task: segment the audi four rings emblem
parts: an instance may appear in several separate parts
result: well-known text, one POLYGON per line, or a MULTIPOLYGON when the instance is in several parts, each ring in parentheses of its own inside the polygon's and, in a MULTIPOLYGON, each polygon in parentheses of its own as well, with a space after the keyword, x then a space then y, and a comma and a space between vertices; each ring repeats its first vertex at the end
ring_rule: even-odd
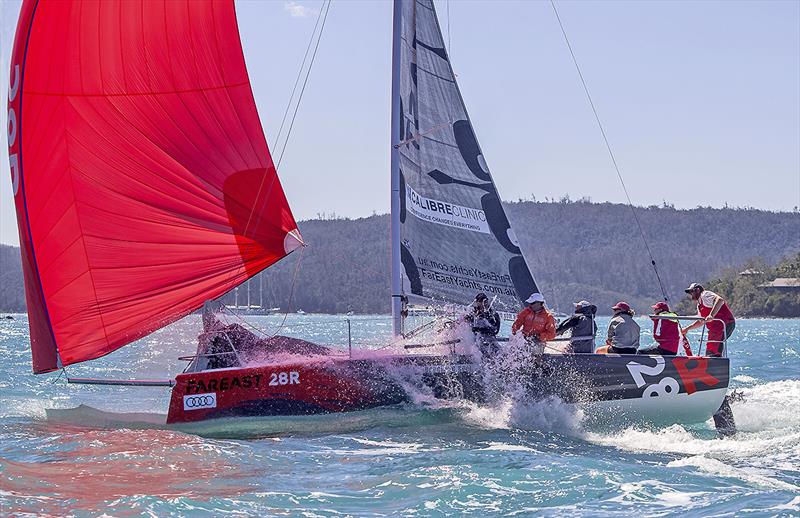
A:
POLYGON ((216 393, 207 393, 203 394, 183 395, 184 410, 188 411, 193 410, 209 408, 216 408, 216 393))

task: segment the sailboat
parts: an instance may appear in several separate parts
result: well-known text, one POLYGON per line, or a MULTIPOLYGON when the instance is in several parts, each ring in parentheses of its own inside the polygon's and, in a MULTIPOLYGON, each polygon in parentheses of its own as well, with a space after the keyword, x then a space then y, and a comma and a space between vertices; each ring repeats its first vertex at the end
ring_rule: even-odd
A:
MULTIPOLYGON (((222 322, 212 302, 304 245, 264 138, 242 53, 233 1, 169 1, 44 2, 25 0, 21 9, 11 62, 9 97, 9 152, 29 315, 33 372, 41 374, 102 357, 203 307, 203 333, 186 370, 169 380, 107 380, 70 378, 71 382, 172 387, 167 422, 174 424, 247 416, 293 415, 353 411, 409 401, 406 380, 416 380, 438 398, 487 399, 483 363, 455 340, 446 341, 448 352, 429 353, 406 342, 406 351, 363 357, 334 353, 327 347, 287 337, 258 338, 242 326, 222 322), (290 354, 286 361, 259 362, 266 355, 290 354)), ((498 310, 514 314, 528 295, 540 291, 505 213, 453 74, 432 0, 394 0, 392 58, 391 196, 392 326, 398 341, 415 333, 406 327, 406 316, 417 306, 466 305, 478 291, 487 293, 498 310)), ((707 420, 721 407, 729 382, 728 358, 541 354, 514 372, 530 399, 555 395, 568 404, 596 405, 618 415, 686 422, 707 420)))

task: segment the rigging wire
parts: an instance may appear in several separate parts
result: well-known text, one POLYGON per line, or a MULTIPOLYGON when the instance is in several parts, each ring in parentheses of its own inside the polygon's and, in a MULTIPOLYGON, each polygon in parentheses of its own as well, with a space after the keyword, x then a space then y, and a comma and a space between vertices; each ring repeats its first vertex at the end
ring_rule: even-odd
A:
POLYGON ((277 149, 278 144, 280 141, 288 114, 290 110, 304 69, 305 69, 307 58, 315 38, 319 24, 323 14, 323 9, 320 9, 306 49, 290 96, 285 109, 277 135, 273 144, 272 148, 277 149))
POLYGON ((636 212, 606 134, 593 101, 589 92, 588 87, 580 68, 555 4, 555 0, 550 0, 550 2, 563 35, 583 87, 606 146, 628 202, 629 207, 637 225, 651 261, 651 264, 657 278, 664 300, 668 302, 668 297, 654 258, 652 251, 647 240, 641 223, 636 212))
POLYGON ((447 26, 447 50, 446 50, 449 62, 452 56, 451 55, 451 49, 450 26, 450 0, 446 0, 446 4, 447 26))
MULTIPOLYGON (((332 0, 328 0, 327 5, 322 8, 318 17, 318 21, 322 16, 322 24, 317 35, 317 39, 309 66, 306 70, 306 74, 300 94, 296 102, 293 116, 282 147, 278 162, 275 166, 276 173, 280 166, 291 132, 303 94, 305 90, 319 45, 330 5, 332 0), (324 16, 322 10, 325 9, 324 16)), ((242 235, 246 236, 249 229, 252 218, 255 212, 255 207, 252 207, 242 235)), ((266 177, 264 175, 259 183, 255 199, 259 201, 266 177)), ((295 85, 295 89, 303 70, 302 64, 295 85)), ((316 33, 312 32, 312 36, 309 42, 309 49, 316 33)), ((294 90, 287 107, 287 112, 294 95, 294 90)), ((282 131, 283 123, 279 132, 279 136, 282 131)), ((278 138, 274 144, 278 146, 278 138)), ((304 63, 306 58, 304 56, 304 63)))
POLYGON ((332 0, 328 0, 327 4, 323 7, 324 11, 324 15, 322 15, 322 8, 321 10, 322 20, 314 48, 298 98, 294 110, 284 143, 281 150, 275 170, 279 169, 287 146, 303 95, 307 85, 311 70, 313 66, 321 40, 330 7, 332 0))
POLYGON ((250 328, 260 334, 264 334, 267 340, 276 337, 284 327, 289 313, 291 312, 292 307, 292 303, 301 262, 306 247, 300 247, 300 252, 296 261, 288 298, 287 309, 283 316, 282 320, 273 334, 265 333, 263 329, 258 328, 248 322, 237 312, 227 313, 238 320, 245 326, 250 328))
MULTIPOLYGON (((53 384, 57 383, 66 372, 66 368, 64 367, 62 367, 59 374, 57 378, 52 381, 51 384, 53 384)), ((68 375, 67 378, 68 380, 68 375)))
POLYGON ((306 247, 301 247, 299 256, 296 262, 287 303, 287 310, 284 314, 282 321, 278 328, 272 336, 273 337, 278 335, 285 325, 288 315, 292 308, 293 296, 295 292, 296 283, 304 251, 306 247))
MULTIPOLYGON (((316 43, 308 66, 300 93, 296 101, 292 118, 275 168, 276 173, 280 166, 295 120, 314 62, 332 0, 328 0, 320 10, 317 20, 308 45, 291 95, 277 136, 273 146, 278 146, 288 112, 290 108, 307 59, 309 51, 316 35, 316 43)), ((302 250, 307 246, 303 243, 296 265, 287 307, 290 308, 297 274, 302 257, 302 250)), ((242 235, 246 236, 256 209, 252 206, 242 235)), ((259 200, 266 177, 262 177, 254 199, 259 200)), ((237 275, 241 270, 242 266, 232 274, 237 275)), ((288 310, 284 317, 284 323, 288 314, 288 310)), ((282 323, 278 330, 284 327, 282 323)))

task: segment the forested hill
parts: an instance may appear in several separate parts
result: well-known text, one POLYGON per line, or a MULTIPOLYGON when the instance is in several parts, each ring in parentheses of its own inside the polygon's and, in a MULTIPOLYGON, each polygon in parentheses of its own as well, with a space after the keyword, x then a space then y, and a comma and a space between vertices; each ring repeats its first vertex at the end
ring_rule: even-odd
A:
MULTIPOLYGON (((524 202, 506 203, 508 214, 536 279, 551 306, 566 312, 571 311, 571 303, 584 298, 595 302, 604 314, 615 301, 625 299, 641 312, 661 297, 657 279, 630 208, 620 204, 580 202, 524 202)), ((726 268, 759 257, 771 265, 800 250, 800 214, 771 212, 752 209, 724 209, 702 208, 681 211, 670 207, 635 208, 671 300, 684 295, 682 289, 692 281, 704 281, 726 268)), ((319 219, 300 222, 300 230, 309 246, 304 250, 296 279, 292 308, 313 312, 334 312, 381 313, 389 311, 389 216, 378 215, 359 219, 319 219)), ((0 280, 0 311, 21 310, 24 302, 18 248, 0 247, 0 280)), ((288 257, 263 274, 264 306, 285 308, 300 252, 288 257)), ((259 303, 261 281, 255 279, 250 287, 251 303, 259 303)), ((245 288, 239 288, 239 302, 245 304, 245 288)), ((226 302, 234 303, 232 293, 226 302)))

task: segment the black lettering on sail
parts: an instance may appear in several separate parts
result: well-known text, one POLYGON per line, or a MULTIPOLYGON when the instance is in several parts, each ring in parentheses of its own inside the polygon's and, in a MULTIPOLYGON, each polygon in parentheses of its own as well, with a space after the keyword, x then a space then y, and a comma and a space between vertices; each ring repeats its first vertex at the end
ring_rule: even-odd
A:
POLYGON ((409 280, 412 294, 423 296, 422 284, 419 271, 415 261, 411 253, 404 244, 401 244, 401 261, 405 271, 406 277, 409 280))
POLYGON ((478 178, 484 181, 490 182, 491 178, 488 171, 484 169, 479 159, 481 152, 469 121, 465 120, 457 120, 453 125, 454 136, 458 147, 462 157, 471 172, 478 178))

